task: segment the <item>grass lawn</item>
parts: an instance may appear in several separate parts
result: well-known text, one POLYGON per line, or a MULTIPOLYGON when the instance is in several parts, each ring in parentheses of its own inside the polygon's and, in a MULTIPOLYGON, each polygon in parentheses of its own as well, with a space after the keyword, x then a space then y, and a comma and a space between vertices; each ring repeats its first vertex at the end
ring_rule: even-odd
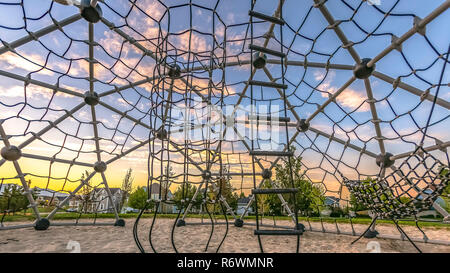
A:
MULTIPOLYGON (((25 214, 27 215, 19 214, 6 216, 3 222, 30 221, 34 221, 34 216, 30 213, 25 214)), ((420 221, 419 225, 422 227, 429 227, 450 229, 450 224, 447 224, 429 219, 424 219, 424 221, 420 221)), ((310 217, 308 221, 315 222, 319 222, 321 221, 329 223, 350 223, 349 218, 330 218, 310 217)), ((70 220, 79 218, 79 214, 75 213, 56 213, 53 218, 55 220, 70 220)), ((353 224, 370 224, 371 219, 367 217, 358 217, 352 219, 353 224)), ((115 218, 114 214, 97 214, 97 219, 113 219, 115 218)), ((174 219, 178 216, 175 214, 158 214, 158 218, 165 218, 174 219)), ((126 214, 120 214, 120 218, 136 218, 138 214, 136 213, 130 213, 126 214)), ((414 226, 416 222, 409 220, 398 221, 402 225, 407 225, 414 226)), ((85 219, 94 218, 95 214, 82 214, 80 218, 85 219)), ((291 218, 287 216, 276 216, 274 220, 290 220, 291 218)), ((381 224, 394 224, 389 220, 377 220, 377 223, 381 224)), ((195 214, 188 214, 186 218, 201 218, 201 215, 195 214)), ((154 214, 152 213, 144 213, 141 218, 152 218, 154 214)), ((255 221, 255 216, 248 216, 243 219, 251 220, 255 221)), ((223 215, 216 215, 215 218, 220 219, 225 219, 223 215)), ((307 221, 307 217, 299 217, 299 221, 307 221)), ((264 219, 273 220, 273 216, 265 216, 264 219)), ((208 219, 208 215, 204 215, 203 218, 208 219)), ((228 217, 229 221, 233 220, 229 215, 228 217)))

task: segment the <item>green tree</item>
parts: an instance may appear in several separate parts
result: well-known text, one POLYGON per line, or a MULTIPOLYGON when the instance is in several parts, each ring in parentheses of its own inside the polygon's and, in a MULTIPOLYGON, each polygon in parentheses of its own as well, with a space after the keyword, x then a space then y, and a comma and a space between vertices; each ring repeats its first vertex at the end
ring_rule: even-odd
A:
POLYGON ((138 187, 135 191, 131 193, 128 199, 128 205, 133 208, 141 210, 145 208, 147 202, 148 196, 147 192, 146 192, 145 188, 141 187, 138 187))
MULTIPOLYGON (((224 176, 221 178, 219 178, 214 181, 214 185, 216 186, 211 185, 209 186, 209 190, 211 194, 211 199, 218 201, 217 198, 219 193, 219 189, 221 195, 226 201, 233 210, 237 210, 237 201, 239 198, 238 194, 235 192, 232 186, 230 181, 232 177, 224 176)), ((220 206, 215 206, 216 208, 216 212, 221 213, 221 211, 220 206)))
POLYGON ((357 199, 353 193, 351 193, 350 196, 350 200, 351 210, 356 212, 358 211, 362 211, 367 210, 367 208, 363 203, 358 200, 357 199))
POLYGON ((132 170, 133 169, 129 168, 126 173, 122 181, 121 189, 122 193, 122 199, 121 199, 119 211, 121 211, 130 194, 132 190, 132 184, 134 180, 134 179, 132 176, 132 170))
POLYGON ((161 191, 161 198, 164 200, 168 199, 168 197, 167 195, 173 182, 173 178, 175 174, 171 166, 166 166, 164 170, 164 175, 163 175, 160 183, 161 191))
POLYGON ((85 182, 84 183, 84 184, 80 190, 82 202, 81 204, 80 211, 85 213, 89 213, 91 208, 93 207, 93 189, 91 180, 92 178, 86 181, 86 180, 90 175, 90 174, 86 169, 85 171, 81 176, 80 180, 85 182))
MULTIPOLYGON (((266 207, 267 205, 267 212, 272 215, 282 215, 282 210, 283 212, 281 200, 278 196, 278 195, 271 194, 269 195, 257 195, 258 201, 257 199, 258 205, 258 210, 264 213, 266 207)), ((267 188, 272 188, 272 186, 270 182, 271 181, 267 179, 262 183, 262 188, 269 189, 267 188)), ((256 206, 255 208, 254 203, 252 209, 255 211, 256 206)))
POLYGON ((441 179, 441 183, 447 183, 447 186, 445 187, 441 196, 447 204, 446 210, 449 212, 450 212, 450 185, 449 181, 450 177, 450 172, 448 167, 441 167, 440 173, 439 174, 441 179))
MULTIPOLYGON (((321 187, 303 178, 302 171, 301 157, 292 157, 290 161, 286 161, 282 164, 277 164, 275 168, 276 172, 276 181, 277 187, 284 188, 292 188, 291 179, 291 173, 292 175, 294 187, 299 189, 295 196, 296 205, 298 210, 304 215, 308 215, 314 212, 318 212, 319 207, 323 205, 325 198, 321 187)), ((268 205, 270 211, 274 214, 281 214, 281 202, 277 195, 270 195, 265 201, 268 205)), ((288 203, 290 208, 294 210, 294 199, 292 194, 283 194, 283 196, 288 203)), ((266 180, 264 186, 269 189, 272 185, 266 180)))
MULTIPOLYGON (((178 208, 182 209, 181 208, 187 205, 187 204, 181 201, 184 197, 184 199, 189 198, 187 199, 192 200, 195 193, 197 189, 197 187, 189 183, 184 183, 184 187, 183 188, 183 184, 178 186, 175 192, 174 193, 173 200, 178 208)), ((203 195, 200 191, 195 200, 193 202, 193 207, 199 209, 202 203, 203 195)))
MULTIPOLYGON (((6 184, 2 195, 0 198, 0 211, 5 212, 9 214, 12 213, 13 215, 17 212, 23 210, 25 211, 28 207, 29 203, 28 198, 24 194, 24 188, 16 184, 6 184)), ((33 196, 34 200, 36 197, 34 194, 33 196)), ((28 182, 31 184, 31 181, 28 182)))
MULTIPOLYGON (((368 177, 366 179, 360 181, 361 185, 364 186, 364 198, 367 201, 380 203, 379 208, 381 210, 387 212, 395 208, 407 208, 413 206, 417 206, 420 204, 412 202, 412 199, 407 196, 401 194, 399 195, 395 195, 392 189, 387 185, 383 184, 375 179, 368 177)), ((368 208, 364 203, 359 200, 352 194, 350 196, 350 203, 354 211, 368 210, 368 208)))
POLYGON ((441 183, 447 183, 446 189, 445 187, 442 194, 444 197, 448 197, 450 194, 450 185, 449 181, 450 177, 450 171, 448 167, 446 167, 442 166, 440 170, 439 174, 441 181, 441 183))

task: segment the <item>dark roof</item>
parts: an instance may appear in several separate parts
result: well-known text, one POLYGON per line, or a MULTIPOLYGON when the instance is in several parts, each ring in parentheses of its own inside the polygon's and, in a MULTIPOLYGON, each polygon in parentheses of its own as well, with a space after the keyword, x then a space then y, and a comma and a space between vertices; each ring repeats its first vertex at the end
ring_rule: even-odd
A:
POLYGON ((15 185, 19 188, 17 189, 22 189, 23 187, 21 185, 13 183, 1 183, 0 186, 0 193, 2 193, 2 192, 10 187, 13 187, 11 186, 15 185))
MULTIPOLYGON (((155 182, 156 183, 152 183, 151 188, 151 190, 150 194, 159 194, 160 188, 160 184, 155 182)), ((171 191, 169 188, 168 194, 167 192, 169 199, 172 195, 171 191)), ((145 191, 147 191, 147 187, 145 186, 143 187, 145 191)))
POLYGON ((113 195, 117 193, 118 191, 122 191, 121 190, 120 188, 110 188, 111 194, 113 195))
POLYGON ((159 194, 160 188, 160 184, 158 183, 152 183, 151 186, 150 194, 159 194))
POLYGON ((325 205, 334 205, 339 204, 340 199, 336 197, 332 196, 326 196, 325 199, 325 205))
POLYGON ((250 198, 248 197, 244 197, 246 198, 239 198, 237 201, 237 203, 244 204, 248 204, 246 203, 250 202, 250 198))
POLYGON ((57 197, 65 198, 65 197, 69 196, 69 194, 65 192, 61 192, 50 189, 45 189, 37 187, 34 187, 33 190, 37 195, 37 196, 42 197, 52 198, 57 197))
MULTIPOLYGON (((113 195, 115 194, 122 189, 119 188, 109 188, 111 192, 112 196, 113 195)), ((96 192, 96 193, 101 191, 106 189, 104 188, 96 188, 92 191, 95 192, 96 192)))

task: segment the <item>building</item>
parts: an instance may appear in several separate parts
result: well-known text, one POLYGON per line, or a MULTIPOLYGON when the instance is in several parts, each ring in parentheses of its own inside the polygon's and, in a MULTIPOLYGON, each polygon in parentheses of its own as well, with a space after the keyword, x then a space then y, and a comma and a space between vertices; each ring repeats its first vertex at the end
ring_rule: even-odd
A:
POLYGON ((324 202, 325 205, 331 208, 338 208, 340 205, 340 199, 336 197, 332 196, 326 196, 324 202))
MULTIPOLYGON (((237 201, 237 207, 236 214, 241 215, 244 213, 246 207, 250 201, 250 198, 248 197, 244 197, 246 198, 239 198, 237 201)), ((249 208, 244 216, 246 216, 253 213, 253 211, 251 207, 249 207, 249 208)))
POLYGON ((76 195, 71 198, 70 199, 65 209, 70 212, 74 212, 93 213, 114 213, 114 206, 119 213, 123 193, 120 188, 110 188, 112 196, 112 203, 105 188, 96 188, 88 195, 76 195))
POLYGON ((56 206, 66 198, 70 195, 67 193, 60 192, 49 189, 44 189, 36 187, 32 189, 36 197, 36 202, 40 205, 46 205, 56 206))
POLYGON ((69 200, 68 205, 68 211, 71 212, 78 211, 82 208, 83 202, 83 197, 80 195, 75 195, 69 200))
POLYGON ((122 201, 123 195, 123 191, 119 188, 109 188, 112 196, 112 202, 108 195, 106 188, 95 188, 91 193, 91 199, 89 200, 90 206, 91 204, 90 210, 95 211, 98 213, 114 213, 114 206, 119 213, 120 208, 122 201))
POLYGON ((8 184, 0 184, 0 195, 2 195, 8 184))
MULTIPOLYGON (((176 205, 163 202, 159 205, 158 212, 161 213, 177 213, 178 209, 176 205)), ((163 198, 160 198, 160 185, 159 183, 152 183, 150 189, 150 199, 153 200, 158 200, 163 198)), ((172 191, 171 193, 170 188, 167 193, 166 200, 172 200, 173 196, 172 191)), ((144 190, 147 191, 147 187, 144 187, 144 190)), ((161 195, 165 193, 161 192, 161 195)))
POLYGON ((0 195, 4 194, 4 193, 7 189, 11 189, 11 187, 16 186, 18 190, 22 191, 23 187, 21 185, 13 183, 9 183, 5 184, 1 183, 0 186, 0 195))

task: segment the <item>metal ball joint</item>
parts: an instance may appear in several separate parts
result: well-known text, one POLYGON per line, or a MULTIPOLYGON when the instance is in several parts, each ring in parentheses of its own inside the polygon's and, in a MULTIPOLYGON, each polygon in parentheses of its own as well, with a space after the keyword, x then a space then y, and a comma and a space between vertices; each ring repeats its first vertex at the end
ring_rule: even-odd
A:
POLYGON ((226 126, 229 127, 233 127, 235 124, 235 117, 231 115, 227 115, 226 118, 226 126))
POLYGON ((183 219, 179 219, 177 222, 176 226, 179 227, 187 225, 186 224, 184 220, 183 219))
POLYGON ((179 78, 181 75, 181 70, 180 66, 179 66, 175 64, 176 65, 170 66, 168 73, 168 76, 173 79, 179 78))
POLYGON ((34 227, 36 231, 37 230, 47 230, 50 225, 50 224, 49 220, 45 218, 40 218, 42 219, 37 220, 34 227))
POLYGON ((102 161, 99 161, 94 164, 94 170, 97 172, 103 173, 107 169, 107 165, 106 163, 102 161))
POLYGON ((236 219, 234 222, 234 226, 237 227, 243 227, 244 223, 245 222, 241 219, 236 219))
POLYGON ((302 235, 304 233, 306 229, 304 225, 302 223, 298 223, 297 226, 297 230, 301 231, 302 235))
POLYGON ((395 162, 395 160, 391 160, 390 158, 394 155, 390 153, 386 153, 385 155, 381 154, 376 157, 376 163, 380 168, 382 164, 384 168, 386 168, 391 167, 395 162))
POLYGON ((203 172, 202 177, 204 180, 208 180, 211 179, 212 175, 210 171, 207 170, 203 172))
POLYGON ((272 176, 272 171, 268 169, 264 169, 262 173, 263 180, 264 179, 270 179, 272 176))
POLYGON ((379 234, 378 231, 374 230, 369 230, 364 234, 364 238, 368 238, 370 239, 374 238, 379 234))
POLYGON ((123 227, 125 226, 125 221, 122 219, 118 219, 114 224, 114 226, 118 226, 123 227))
POLYGON ((354 74, 356 78, 361 79, 365 79, 369 77, 373 72, 375 68, 375 64, 370 67, 366 65, 372 60, 369 58, 365 58, 363 59, 362 59, 361 63, 356 65, 354 69, 354 74))
POLYGON ((14 146, 12 146, 6 147, 6 146, 1 149, 1 155, 5 160, 10 161, 15 161, 19 159, 22 155, 21 151, 18 147, 14 146))
POLYGON ((253 65, 256 69, 260 69, 264 68, 267 62, 267 57, 264 53, 261 57, 260 53, 255 53, 253 56, 253 65))
POLYGON ((302 119, 298 122, 297 126, 297 130, 301 132, 305 132, 308 131, 310 125, 309 122, 306 122, 306 119, 302 119))
POLYGON ((84 93, 84 100, 86 104, 93 106, 98 104, 99 102, 99 97, 97 93, 95 92, 90 92, 88 91, 84 93))
POLYGON ((162 140, 167 139, 168 135, 168 133, 166 129, 162 127, 160 128, 156 131, 156 138, 162 140))
POLYGON ((102 16, 102 11, 100 5, 97 4, 94 6, 91 5, 91 0, 81 0, 80 6, 80 10, 81 16, 89 22, 91 23, 95 23, 99 22, 102 16))

